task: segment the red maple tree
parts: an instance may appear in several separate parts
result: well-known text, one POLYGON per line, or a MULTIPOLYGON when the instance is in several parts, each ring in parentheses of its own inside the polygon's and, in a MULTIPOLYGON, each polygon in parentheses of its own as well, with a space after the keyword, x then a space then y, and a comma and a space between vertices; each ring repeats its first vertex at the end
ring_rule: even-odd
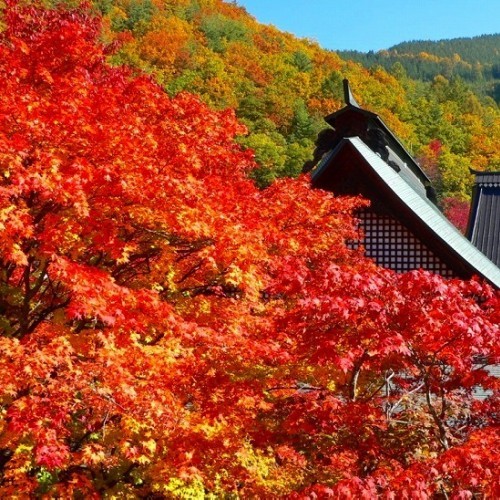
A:
POLYGON ((455 198, 446 198, 443 200, 444 210, 445 216, 464 234, 466 233, 469 216, 470 207, 470 203, 466 201, 455 198))
POLYGON ((222 496, 261 497, 400 497, 442 495, 463 498, 483 494, 497 497, 499 486, 494 472, 499 430, 495 427, 497 379, 489 375, 486 365, 498 362, 499 296, 490 287, 476 282, 447 281, 423 271, 399 275, 380 269, 343 243, 354 236, 352 212, 365 203, 310 189, 308 179, 282 180, 261 191, 246 176, 254 166, 250 153, 240 150, 233 138, 245 131, 230 112, 214 112, 187 93, 171 99, 150 78, 105 64, 106 49, 98 43, 99 21, 83 10, 23 8, 11 2, 3 13, 6 26, 0 41, 0 487, 1 496, 100 497, 104 495, 145 498, 222 496), (473 398, 477 386, 487 391, 485 399, 473 398))

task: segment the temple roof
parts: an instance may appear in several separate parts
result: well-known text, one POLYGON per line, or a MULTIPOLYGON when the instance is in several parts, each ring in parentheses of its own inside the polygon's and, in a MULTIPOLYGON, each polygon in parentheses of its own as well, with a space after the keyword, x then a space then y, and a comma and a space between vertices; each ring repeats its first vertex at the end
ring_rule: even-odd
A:
POLYGON ((396 170, 404 168, 408 181, 414 183, 414 187, 420 184, 420 188, 425 192, 427 187, 431 185, 431 181, 422 169, 403 145, 377 114, 361 108, 354 98, 347 79, 343 79, 344 97, 346 105, 341 109, 325 117, 325 121, 334 128, 336 132, 344 137, 353 137, 358 136, 385 160, 389 162, 396 170))
POLYGON ((357 174, 365 184, 369 184, 383 199, 395 214, 400 216, 432 247, 447 258, 453 268, 457 270, 457 275, 467 279, 475 275, 485 279, 495 287, 500 288, 500 269, 483 254, 448 221, 436 207, 413 182, 409 182, 358 137, 347 137, 340 141, 336 147, 324 156, 313 173, 313 184, 328 189, 335 169, 340 169, 339 177, 344 177, 344 166, 356 165, 358 169, 357 174))
POLYGON ((353 96, 348 81, 344 79, 344 94, 346 106, 324 118, 334 128, 326 130, 319 134, 313 160, 305 171, 317 162, 312 174, 313 185, 341 194, 361 195, 372 201, 372 208, 395 217, 416 236, 458 276, 465 279, 477 275, 484 278, 494 286, 500 288, 500 174, 476 172, 475 203, 470 225, 471 241, 464 237, 446 218, 437 207, 435 195, 430 180, 410 154, 377 114, 361 108, 353 96))
POLYGON ((498 266, 500 265, 500 172, 484 172, 472 171, 475 176, 475 184, 473 190, 472 200, 467 235, 471 242, 498 266))

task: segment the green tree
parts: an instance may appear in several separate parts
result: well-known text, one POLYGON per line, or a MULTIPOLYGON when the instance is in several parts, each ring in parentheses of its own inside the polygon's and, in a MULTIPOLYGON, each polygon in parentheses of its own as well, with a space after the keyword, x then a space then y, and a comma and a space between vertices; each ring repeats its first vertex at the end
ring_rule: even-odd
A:
POLYGON ((215 52, 222 53, 226 50, 227 44, 233 41, 238 41, 247 40, 248 35, 248 31, 245 25, 238 21, 217 13, 203 18, 200 27, 207 39, 209 48, 215 52))
POLYGON ((241 139, 240 142, 243 146, 254 151, 255 158, 260 168, 253 172, 253 177, 261 187, 268 185, 281 175, 286 161, 286 141, 278 132, 272 135, 263 133, 253 133, 241 139))
POLYGON ((340 73, 341 72, 333 71, 323 81, 321 85, 321 90, 320 90, 322 97, 328 98, 332 98, 340 100, 343 100, 343 79, 340 73))
POLYGON ((291 132, 288 138, 288 142, 297 142, 305 139, 314 140, 321 129, 318 125, 317 121, 311 117, 303 100, 298 100, 295 104, 295 108, 293 118, 291 124, 291 132))
POLYGON ((313 64, 310 57, 304 52, 300 51, 297 51, 292 54, 291 62, 299 71, 304 72, 310 72, 313 68, 313 64))

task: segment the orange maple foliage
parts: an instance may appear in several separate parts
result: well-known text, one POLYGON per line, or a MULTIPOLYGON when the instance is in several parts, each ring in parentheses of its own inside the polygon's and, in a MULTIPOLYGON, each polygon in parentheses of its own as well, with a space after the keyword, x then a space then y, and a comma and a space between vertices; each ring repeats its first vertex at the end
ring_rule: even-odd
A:
POLYGON ((335 495, 350 498, 375 494, 406 495, 411 483, 423 493, 464 495, 498 492, 493 466, 495 397, 477 401, 472 396, 476 385, 493 391, 497 383, 482 366, 498 359, 499 296, 486 285, 442 279, 421 271, 399 276, 380 269, 344 244, 355 235, 351 213, 365 203, 357 199, 338 199, 309 187, 309 179, 282 180, 261 191, 246 176, 255 167, 250 153, 240 150, 233 138, 244 131, 231 111, 214 112, 190 94, 171 99, 149 78, 105 64, 105 50, 97 41, 100 22, 84 11, 20 8, 12 1, 3 13, 7 27, 0 41, 0 492, 3 497, 49 496, 65 498, 115 496, 150 498, 222 496, 257 497, 335 495))

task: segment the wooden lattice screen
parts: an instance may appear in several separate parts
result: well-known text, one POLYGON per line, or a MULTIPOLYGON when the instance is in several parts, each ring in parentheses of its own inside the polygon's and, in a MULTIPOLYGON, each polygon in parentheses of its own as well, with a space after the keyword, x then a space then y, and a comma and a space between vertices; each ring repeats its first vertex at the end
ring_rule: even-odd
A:
POLYGON ((419 239, 397 220, 388 215, 381 215, 367 209, 357 214, 360 232, 364 237, 360 236, 360 243, 364 246, 366 256, 375 260, 378 265, 399 272, 404 272, 416 269, 424 269, 446 277, 455 277, 454 272, 419 239))

